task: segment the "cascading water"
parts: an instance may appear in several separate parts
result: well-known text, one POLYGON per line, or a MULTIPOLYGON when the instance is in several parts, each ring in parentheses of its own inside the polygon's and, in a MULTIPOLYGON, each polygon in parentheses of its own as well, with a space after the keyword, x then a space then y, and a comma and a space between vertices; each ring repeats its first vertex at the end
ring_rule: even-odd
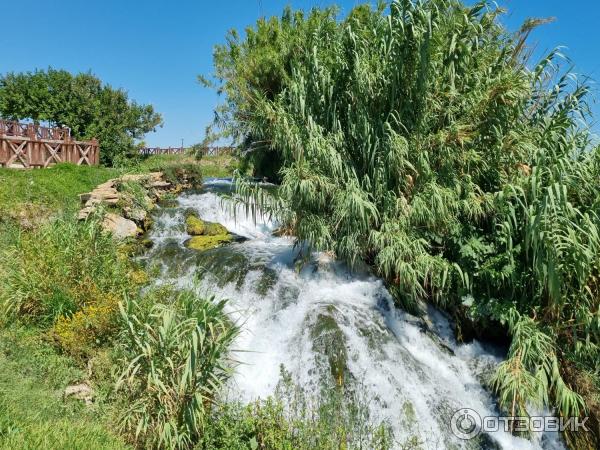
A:
POLYGON ((361 393, 371 399, 369 406, 372 417, 390 424, 399 443, 415 435, 424 443, 422 448, 499 448, 506 449, 563 448, 555 433, 536 434, 531 441, 513 436, 503 431, 493 432, 477 440, 459 440, 451 431, 451 417, 458 408, 470 408, 482 416, 494 416, 498 414, 493 397, 482 385, 483 379, 502 358, 498 352, 475 341, 469 344, 456 344, 447 319, 435 309, 430 309, 427 323, 396 309, 382 281, 366 273, 350 273, 343 264, 329 260, 325 255, 315 255, 312 262, 301 267, 296 264, 297 251, 291 239, 271 235, 275 225, 268 222, 247 218, 241 209, 235 214, 222 200, 221 193, 229 191, 232 183, 225 180, 207 181, 201 193, 188 193, 179 197, 177 206, 158 208, 150 237, 155 244, 145 257, 149 264, 158 264, 162 269, 161 280, 188 288, 199 288, 203 293, 229 299, 229 313, 243 329, 235 347, 241 351, 235 357, 242 362, 230 384, 236 398, 247 401, 272 395, 280 377, 280 365, 284 365, 296 383, 309 392, 316 392, 328 383, 360 387, 361 393), (184 214, 192 208, 202 219, 219 223, 246 240, 203 252, 186 249, 184 243, 189 237, 185 231, 184 214))

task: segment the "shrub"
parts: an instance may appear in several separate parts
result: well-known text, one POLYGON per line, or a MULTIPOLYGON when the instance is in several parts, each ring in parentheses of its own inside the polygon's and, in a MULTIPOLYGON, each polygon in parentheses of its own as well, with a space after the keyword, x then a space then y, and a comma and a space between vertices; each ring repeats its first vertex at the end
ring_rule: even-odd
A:
POLYGON ((109 338, 113 337, 119 329, 117 325, 119 297, 113 293, 102 295, 92 295, 93 300, 89 301, 85 306, 73 314, 68 316, 64 315, 59 317, 54 325, 52 334, 62 349, 71 355, 80 358, 89 356, 93 348, 105 344, 109 338))
POLYGON ((115 296, 120 298, 124 293, 132 289, 133 285, 128 279, 129 262, 118 257, 118 246, 109 235, 103 232, 97 220, 93 219, 83 223, 70 216, 64 216, 31 231, 18 231, 13 236, 14 241, 0 252, 0 265, 5 268, 0 275, 0 304, 7 318, 17 316, 24 320, 34 322, 48 327, 61 317, 70 316, 90 305, 99 305, 104 303, 103 296, 115 296))
POLYGON ((201 299, 189 292, 174 292, 161 289, 138 301, 128 300, 121 309, 123 363, 125 368, 117 382, 117 389, 123 392, 128 402, 120 421, 122 429, 136 445, 145 448, 158 448, 181 449, 190 448, 200 437, 206 424, 206 414, 210 405, 215 399, 218 389, 230 374, 229 346, 237 334, 237 329, 228 320, 223 311, 226 302, 215 302, 211 299, 201 299), (167 303, 163 300, 170 297, 171 301, 167 303))
POLYGON ((261 20, 241 38, 235 34, 215 54, 216 77, 227 98, 219 116, 252 148, 265 148, 281 158, 279 194, 271 199, 261 190, 240 180, 239 191, 245 204, 274 216, 312 250, 330 251, 351 265, 362 260, 383 277, 400 306, 418 314, 426 300, 438 304, 458 316, 476 311, 488 323, 502 323, 512 336, 507 362, 500 367, 494 382, 503 409, 525 415, 534 404, 556 409, 563 416, 584 415, 584 398, 563 377, 567 367, 574 365, 597 373, 600 353, 599 299, 600 253, 600 147, 594 147, 589 128, 588 87, 561 66, 558 51, 531 65, 527 41, 532 29, 545 21, 528 20, 517 33, 510 33, 500 24, 501 9, 486 0, 470 6, 459 0, 394 0, 387 9, 357 8, 341 23, 330 13, 315 11, 306 17, 286 11, 281 19, 261 20), (280 56, 279 65, 268 63, 271 56, 280 56))
POLYGON ((212 410, 210 422, 196 449, 220 449, 225 448, 233 450, 252 449, 287 450, 332 450, 361 448, 383 450, 393 448, 393 438, 390 427, 384 423, 375 423, 369 416, 367 407, 368 401, 355 392, 344 392, 343 388, 325 389, 316 395, 308 394, 291 380, 290 376, 282 366, 281 378, 274 396, 245 405, 238 403, 221 403, 212 410))

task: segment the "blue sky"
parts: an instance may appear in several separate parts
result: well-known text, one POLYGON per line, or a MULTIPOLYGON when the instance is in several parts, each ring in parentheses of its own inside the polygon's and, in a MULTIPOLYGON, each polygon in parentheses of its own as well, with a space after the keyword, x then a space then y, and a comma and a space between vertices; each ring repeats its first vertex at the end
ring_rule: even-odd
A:
MULTIPOLYGON (((146 137, 147 144, 159 146, 180 145, 182 137, 186 145, 201 141, 205 128, 212 118, 212 110, 219 100, 214 92, 198 85, 196 75, 211 73, 213 45, 222 42, 227 30, 233 28, 242 29, 256 20, 261 15, 279 14, 285 5, 300 8, 338 4, 343 12, 362 2, 355 0, 287 0, 173 1, 87 0, 28 0, 26 8, 19 8, 15 20, 3 20, 0 36, 0 73, 49 67, 63 68, 73 72, 90 70, 104 81, 127 90, 131 98, 141 103, 151 103, 164 117, 164 127, 146 137)), ((576 70, 600 81, 600 0, 499 0, 510 12, 503 20, 510 30, 516 30, 525 18, 554 16, 558 20, 537 30, 531 35, 539 51, 549 50, 556 46, 567 46, 565 52, 576 64, 576 70)), ((596 116, 600 117, 600 108, 595 105, 596 116)))

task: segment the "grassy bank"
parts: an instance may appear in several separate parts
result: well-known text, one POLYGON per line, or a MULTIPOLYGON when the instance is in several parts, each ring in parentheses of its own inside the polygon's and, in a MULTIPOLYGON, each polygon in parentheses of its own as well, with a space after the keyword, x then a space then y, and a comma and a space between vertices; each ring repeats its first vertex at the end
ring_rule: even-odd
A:
MULTIPOLYGON (((127 169, 62 165, 41 171, 0 171, 1 220, 0 227, 0 281, 0 449, 114 449, 137 448, 200 449, 337 449, 347 444, 352 447, 389 449, 391 437, 386 427, 371 425, 368 418, 356 415, 357 408, 346 408, 339 393, 307 401, 288 378, 277 397, 250 405, 220 403, 220 385, 227 380, 234 366, 229 356, 229 344, 238 331, 223 312, 224 304, 169 287, 145 289, 151 280, 130 258, 131 241, 118 242, 103 231, 97 216, 78 222, 79 193, 87 192, 100 183, 124 173, 161 170, 171 182, 185 171, 200 169, 205 176, 229 176, 237 163, 228 157, 206 158, 200 163, 189 158, 163 156, 146 159, 127 169), (67 395, 67 388, 84 387, 82 398, 67 395)), ((127 188, 143 194, 143 186, 127 182, 127 188)))
POLYGON ((164 171, 175 178, 179 169, 192 167, 194 162, 175 158, 149 158, 142 163, 120 169, 62 164, 48 169, 27 171, 0 169, 0 262, 5 269, 0 276, 0 448, 109 449, 130 448, 123 436, 116 433, 119 415, 115 411, 113 372, 118 371, 118 356, 115 350, 119 336, 119 303, 139 295, 139 288, 148 278, 126 257, 126 248, 101 231, 97 218, 78 223, 75 212, 81 207, 78 194, 91 191, 96 185, 127 172, 164 171), (65 387, 83 382, 91 386, 94 392, 93 405, 87 406, 80 400, 64 398, 65 387))

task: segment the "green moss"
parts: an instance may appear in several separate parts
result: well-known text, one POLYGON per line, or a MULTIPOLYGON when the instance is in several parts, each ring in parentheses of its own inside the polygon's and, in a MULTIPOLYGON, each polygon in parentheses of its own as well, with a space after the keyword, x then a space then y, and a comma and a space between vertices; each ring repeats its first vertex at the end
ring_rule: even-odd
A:
POLYGON ((206 222, 204 222, 205 228, 204 234, 208 236, 218 236, 224 234, 228 234, 228 230, 222 225, 218 223, 206 222))
POLYGON ((199 218, 193 213, 189 213, 186 218, 186 229, 187 233, 193 236, 218 236, 228 234, 228 231, 222 224, 205 221, 199 218))
POLYGON ((325 355, 329 364, 330 373, 337 384, 341 387, 344 383, 345 377, 347 370, 347 361, 348 357, 345 345, 345 337, 343 333, 332 314, 333 310, 327 307, 327 311, 319 314, 315 323, 310 332, 311 338, 313 342, 313 348, 315 352, 325 355))
POLYGON ((193 236, 199 236, 205 234, 205 222, 193 215, 188 215, 186 219, 186 229, 187 233, 193 236))
POLYGON ((210 249, 218 246, 222 244, 232 242, 232 237, 228 234, 220 234, 222 235, 210 236, 204 235, 200 236, 196 236, 192 237, 188 242, 187 240, 186 246, 191 249, 200 251, 210 249))

